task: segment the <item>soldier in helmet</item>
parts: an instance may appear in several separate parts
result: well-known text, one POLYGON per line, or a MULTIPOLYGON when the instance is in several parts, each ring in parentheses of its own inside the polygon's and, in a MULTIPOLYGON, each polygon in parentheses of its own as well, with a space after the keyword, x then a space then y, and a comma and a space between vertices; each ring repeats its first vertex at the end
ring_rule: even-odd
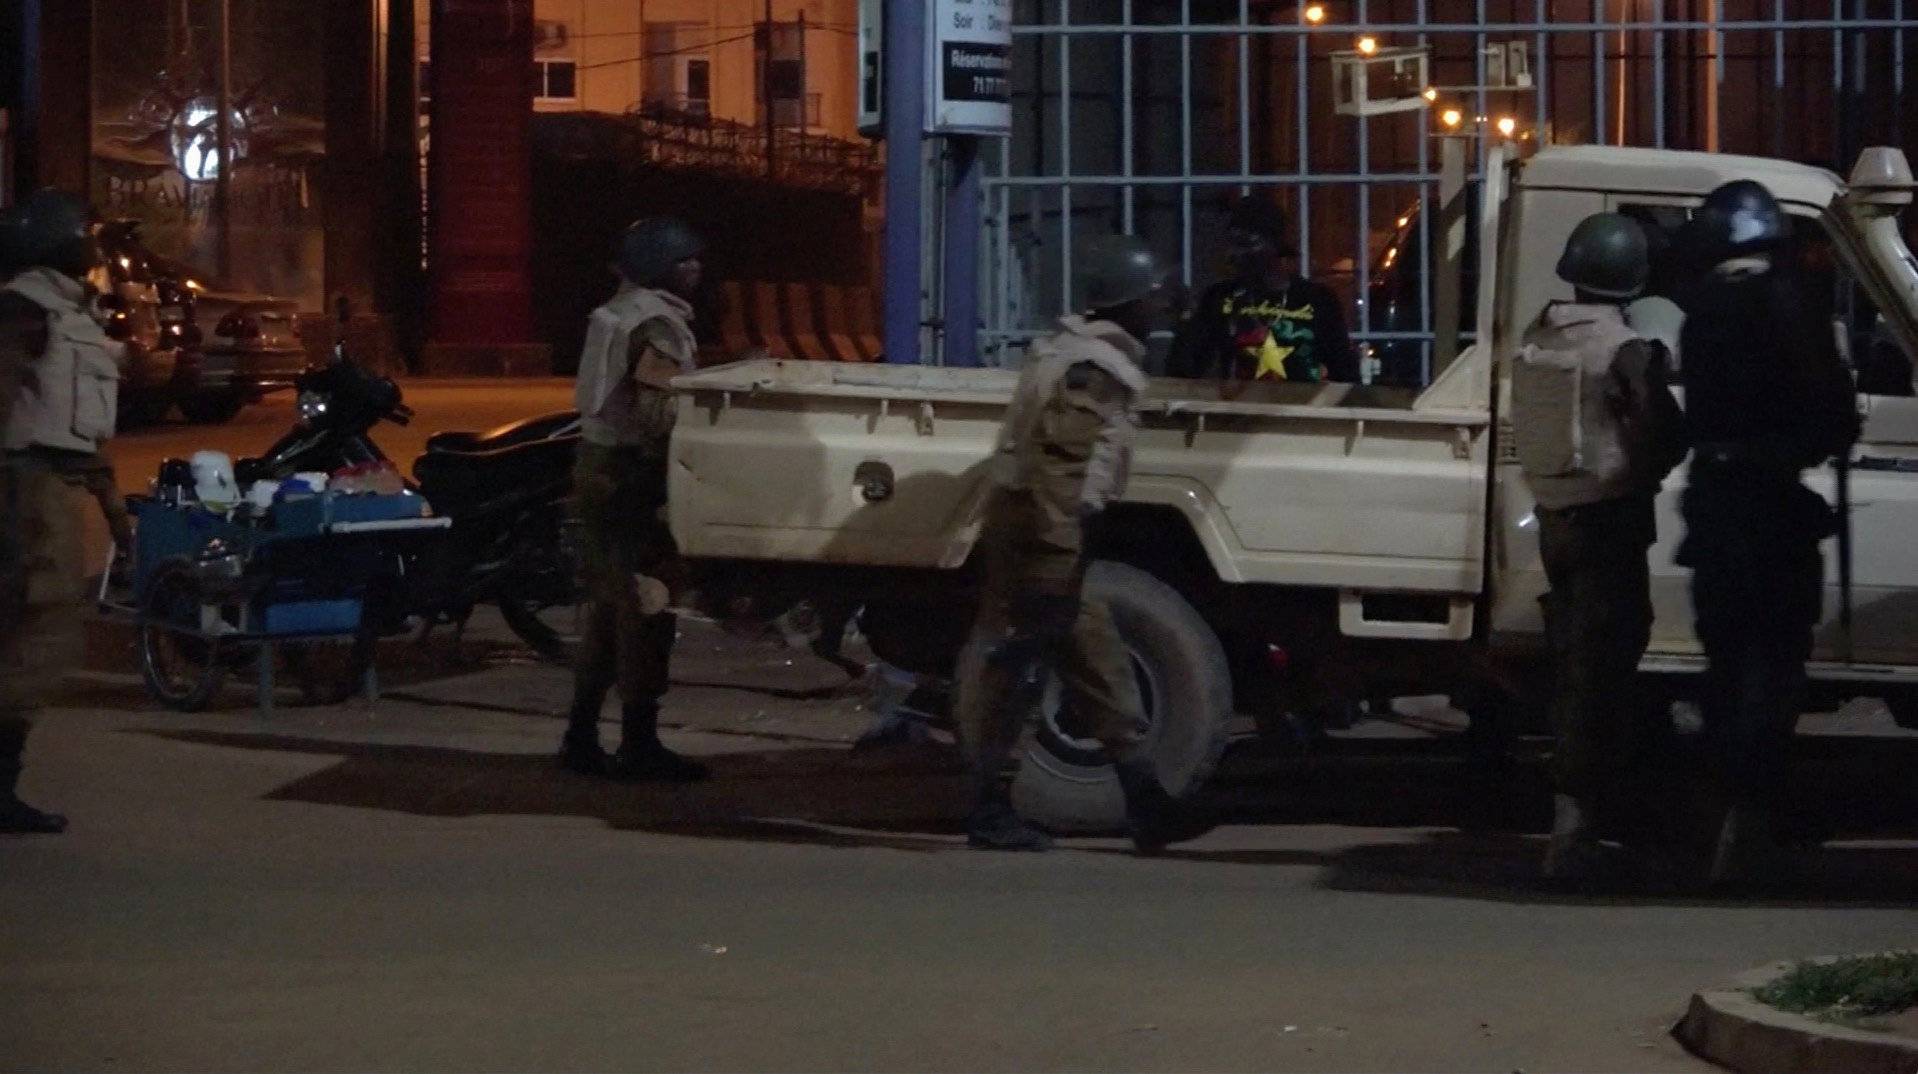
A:
POLYGON ((1626 734, 1634 719, 1631 684, 1648 641, 1652 619, 1647 556, 1654 539, 1654 500, 1663 480, 1684 455, 1683 417, 1668 387, 1664 349, 1631 329, 1625 308, 1642 289, 1648 276, 1646 237, 1635 220, 1602 212, 1577 225, 1556 268, 1560 278, 1574 287, 1573 301, 1549 303, 1526 333, 1513 373, 1514 432, 1521 468, 1536 501, 1541 553, 1551 591, 1542 599, 1556 682, 1550 713, 1557 742, 1553 771, 1556 788, 1554 826, 1544 866, 1548 878, 1573 881, 1588 878, 1596 863, 1595 807, 1614 790, 1626 734))
POLYGON ((667 217, 633 222, 618 238, 614 266, 621 282, 615 295, 591 315, 576 386, 576 404, 581 414, 582 439, 574 476, 585 576, 591 608, 575 669, 574 697, 559 759, 568 771, 623 780, 693 781, 707 777, 705 766, 669 750, 658 737, 659 703, 667 688, 669 659, 676 635, 676 618, 665 610, 671 597, 661 575, 675 550, 661 513, 666 499, 666 449, 675 414, 670 378, 697 367, 691 298, 700 283, 704 242, 687 224, 667 217), (622 739, 616 753, 609 757, 600 744, 598 722, 605 695, 616 684, 622 703, 622 739))
POLYGON ((1679 238, 1688 260, 1701 274, 1683 291, 1682 374, 1693 459, 1682 507, 1686 530, 1678 561, 1692 569, 1696 630, 1708 661, 1702 705, 1716 786, 1726 807, 1710 870, 1715 883, 1750 878, 1776 847, 1772 808, 1783 788, 1784 752, 1800 710, 1813 630, 1822 613, 1821 541, 1834 532, 1834 517, 1823 499, 1800 482, 1803 471, 1849 451, 1860 430, 1851 385, 1827 323, 1819 323, 1785 248, 1790 238, 1787 219, 1764 186, 1746 179, 1713 190, 1679 238))
POLYGON ((1043 667, 1057 671, 1116 765, 1134 844, 1148 851, 1196 834, 1196 826, 1163 787, 1143 746, 1144 719, 1136 682, 1108 607, 1084 594, 1086 531, 1125 489, 1135 427, 1133 408, 1147 381, 1139 368, 1149 334, 1162 313, 1163 270, 1146 244, 1128 235, 1094 240, 1077 258, 1086 314, 1063 317, 1057 332, 1033 345, 996 444, 981 549, 985 565, 984 592, 961 680, 957 716, 971 774, 972 804, 966 824, 969 845, 986 850, 1044 850, 1050 840, 1015 814, 1004 772, 1024 718, 1038 700, 1034 686, 1043 667))
POLYGON ((0 498, 0 833, 58 833, 66 827, 65 819, 22 803, 15 792, 31 718, 78 659, 81 624, 80 520, 63 469, 70 460, 92 454, 114 429, 119 350, 90 314, 84 278, 98 258, 84 201, 50 189, 35 194, 0 218, 0 257, 18 271, 0 291, 0 498))

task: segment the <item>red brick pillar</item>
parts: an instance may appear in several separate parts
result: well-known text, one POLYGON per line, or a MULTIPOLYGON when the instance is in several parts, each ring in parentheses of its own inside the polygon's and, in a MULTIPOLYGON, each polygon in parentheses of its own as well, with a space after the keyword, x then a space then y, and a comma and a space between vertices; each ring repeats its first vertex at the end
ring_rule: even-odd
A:
POLYGON ((547 347, 533 342, 531 311, 529 134, 532 111, 533 0, 432 0, 430 42, 433 84, 430 122, 428 228, 428 337, 422 356, 422 371, 432 374, 544 375, 551 370, 547 347))

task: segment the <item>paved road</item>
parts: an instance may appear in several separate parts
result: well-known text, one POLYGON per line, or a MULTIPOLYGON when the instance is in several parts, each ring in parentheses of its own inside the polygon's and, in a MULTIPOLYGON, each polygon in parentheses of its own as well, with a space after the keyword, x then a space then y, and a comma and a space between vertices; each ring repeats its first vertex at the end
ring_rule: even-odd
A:
MULTIPOLYGON (((846 748, 866 719, 861 694, 814 660, 693 623, 685 630, 666 716, 675 745, 712 756, 718 777, 696 789, 614 788, 565 777, 550 765, 568 680, 479 630, 461 654, 393 648, 382 656, 388 695, 377 707, 286 708, 263 720, 235 690, 217 712, 191 717, 154 711, 131 675, 123 641, 96 645, 94 669, 33 737, 24 791, 74 817, 68 836, 0 843, 0 1069, 391 1070, 813 1069, 1705 1070, 1663 1034, 1692 990, 1771 959, 1910 945, 1918 900, 1918 845, 1906 796, 1873 797, 1912 784, 1912 742, 1857 714, 1828 727, 1803 785, 1848 825, 1807 880, 1741 899, 1699 899, 1643 887, 1598 900, 1556 896, 1533 881, 1545 797, 1535 768, 1491 780, 1460 763, 1447 744, 1386 725, 1307 757, 1241 743, 1228 758, 1220 794, 1229 824, 1177 853, 1142 861, 1113 840, 1073 840, 1053 856, 1003 857, 967 852, 957 838, 950 749, 852 756, 846 748)), ((564 402, 557 387, 416 390, 430 428, 485 424, 564 402)), ((204 438, 171 429, 123 441, 124 479, 204 438)), ((259 407, 216 439, 236 453, 271 440, 285 412, 259 407)))
MULTIPOLYGON (((567 778, 550 766, 567 679, 507 649, 387 653, 389 695, 375 708, 286 709, 261 720, 235 690, 221 711, 194 717, 154 712, 125 673, 92 672, 33 738, 26 792, 73 815, 68 836, 0 843, 0 1069, 309 1070, 840 1069, 1705 1070, 1663 1035, 1691 990, 1776 958, 1909 945, 1918 897, 1918 842, 1835 843, 1812 881, 1749 899, 1715 901, 1642 891, 1608 899, 1562 898, 1533 882, 1542 796, 1534 771, 1491 788, 1428 740, 1358 743, 1315 760, 1235 750, 1223 789, 1231 824, 1161 860, 1136 859, 1114 840, 1074 840, 1053 856, 1001 857, 966 851, 957 838, 950 750, 852 756, 846 747, 865 719, 860 694, 812 659, 690 625, 666 713, 675 745, 712 755, 718 777, 696 789, 614 788, 567 778)), ((1851 763, 1903 749, 1898 766, 1832 782, 1872 785, 1910 776, 1909 742, 1863 740, 1851 763)))

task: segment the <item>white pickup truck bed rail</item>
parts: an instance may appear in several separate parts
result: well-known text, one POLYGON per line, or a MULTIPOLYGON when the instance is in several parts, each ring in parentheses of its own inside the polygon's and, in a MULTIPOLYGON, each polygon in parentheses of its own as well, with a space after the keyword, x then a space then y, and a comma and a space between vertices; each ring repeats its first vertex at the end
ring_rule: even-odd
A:
MULTIPOLYGON (((1484 411, 1418 408, 1412 394, 1346 385, 1254 384, 1236 398, 1222 399, 1217 383, 1155 380, 1141 407, 1142 428, 1127 503, 1158 505, 1186 516, 1218 575, 1226 581, 1449 595, 1467 603, 1483 585, 1490 427, 1484 411)), ((843 365, 764 360, 738 363, 676 378, 681 413, 672 444, 670 495, 672 529, 683 553, 696 557, 950 569, 963 565, 974 542, 987 486, 984 468, 1017 375, 1009 371, 843 365)))

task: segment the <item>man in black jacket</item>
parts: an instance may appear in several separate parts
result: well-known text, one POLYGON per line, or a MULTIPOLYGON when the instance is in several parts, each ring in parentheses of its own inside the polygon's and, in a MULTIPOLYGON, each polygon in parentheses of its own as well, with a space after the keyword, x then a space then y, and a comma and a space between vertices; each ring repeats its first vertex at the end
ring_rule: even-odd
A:
POLYGON ((1776 846, 1773 811, 1784 786, 1785 752, 1804 698, 1805 669, 1822 609, 1823 568, 1819 545, 1835 531, 1831 508, 1801 482, 1801 472, 1850 451, 1860 429, 1849 376, 1796 268, 1782 253, 1788 238, 1787 219, 1764 186, 1746 179, 1712 191, 1682 239, 1690 263, 1702 271, 1683 295, 1682 376, 1694 460, 1682 508, 1687 529, 1678 562, 1692 569, 1696 628, 1708 660, 1703 705, 1716 788, 1727 806, 1710 873, 1719 884, 1753 877, 1776 846))
POLYGON ((1297 275, 1297 251, 1287 238, 1283 210, 1267 197, 1252 193, 1233 207, 1228 226, 1232 277, 1206 289, 1176 333, 1168 363, 1169 375, 1195 379, 1269 380, 1302 382, 1357 381, 1358 372, 1341 299, 1327 287, 1297 275))

